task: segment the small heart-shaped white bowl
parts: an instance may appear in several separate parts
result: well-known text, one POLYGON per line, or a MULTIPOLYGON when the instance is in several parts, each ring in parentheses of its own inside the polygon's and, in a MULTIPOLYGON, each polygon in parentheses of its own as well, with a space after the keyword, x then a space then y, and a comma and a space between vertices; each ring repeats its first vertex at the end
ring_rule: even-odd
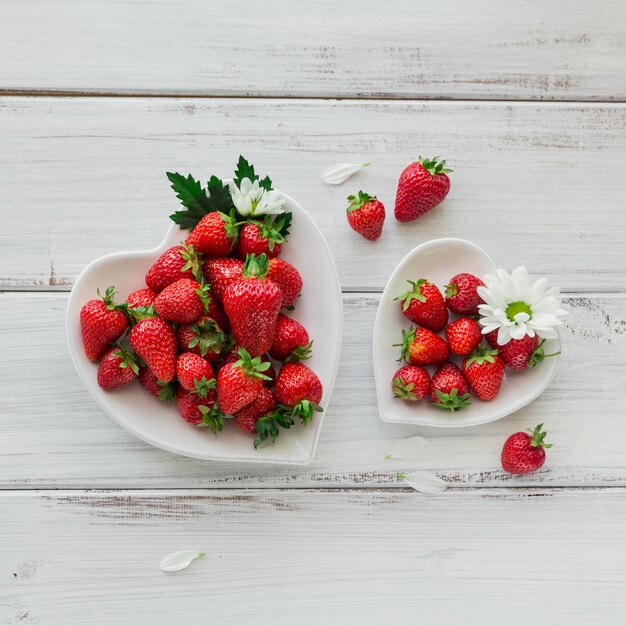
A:
MULTIPOLYGON (((560 356, 548 358, 537 366, 520 372, 513 371, 507 368, 500 393, 491 402, 483 402, 472 395, 472 404, 454 413, 436 407, 426 399, 413 403, 394 398, 391 389, 391 381, 395 373, 404 363, 397 363, 401 350, 393 345, 401 342, 401 331, 410 327, 411 323, 402 312, 400 302, 393 299, 408 290, 407 280, 428 279, 443 290, 453 276, 466 271, 481 278, 486 274, 495 273, 496 267, 488 254, 475 244, 462 239, 444 238, 429 241, 414 248, 400 263, 392 274, 383 293, 375 321, 373 347, 374 368, 380 417, 385 422, 449 428, 473 426, 498 420, 520 409, 538 397, 548 386, 556 370, 560 356)), ((548 354, 559 352, 561 348, 560 337, 545 342, 545 349, 548 354)), ((453 361, 459 366, 463 358, 453 357, 453 361)), ((432 376, 437 367, 428 367, 432 376)), ((450 320, 458 316, 451 315, 450 320)))
POLYGON ((120 252, 104 256, 90 263, 77 278, 69 299, 66 322, 67 341, 72 360, 82 381, 96 401, 120 426, 146 443, 180 455, 210 460, 305 465, 313 460, 324 418, 332 392, 339 362, 342 337, 342 294, 338 275, 330 249, 317 225, 301 205, 284 193, 285 210, 294 213, 288 241, 280 257, 296 266, 303 279, 303 290, 295 311, 288 313, 306 327, 313 342, 313 356, 307 363, 319 376, 324 388, 322 401, 323 413, 316 413, 311 423, 304 427, 299 424, 287 431, 282 431, 276 442, 255 450, 252 444, 253 437, 240 431, 231 423, 226 424, 223 432, 216 437, 207 428, 197 428, 185 422, 179 415, 175 404, 166 404, 151 396, 136 382, 112 392, 105 392, 97 384, 97 364, 91 363, 84 354, 79 321, 80 308, 89 300, 96 297, 96 289, 114 285, 118 293, 115 298, 121 302, 134 290, 145 286, 144 274, 162 252, 186 238, 188 231, 183 231, 175 224, 171 225, 164 240, 157 248, 146 251, 120 252))

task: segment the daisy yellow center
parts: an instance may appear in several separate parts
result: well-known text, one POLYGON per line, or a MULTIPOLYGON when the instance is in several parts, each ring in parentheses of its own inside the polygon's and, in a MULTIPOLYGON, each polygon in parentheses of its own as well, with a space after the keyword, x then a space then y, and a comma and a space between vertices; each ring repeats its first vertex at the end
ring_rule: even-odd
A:
POLYGON ((532 311, 529 305, 522 301, 518 301, 509 304, 506 310, 506 314, 509 320, 515 321, 515 316, 520 313, 527 313, 529 317, 532 317, 532 311))

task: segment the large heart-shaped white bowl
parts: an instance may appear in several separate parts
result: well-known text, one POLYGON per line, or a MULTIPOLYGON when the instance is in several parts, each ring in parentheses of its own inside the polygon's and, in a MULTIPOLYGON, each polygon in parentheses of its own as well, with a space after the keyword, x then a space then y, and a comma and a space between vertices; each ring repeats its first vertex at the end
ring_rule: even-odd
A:
POLYGON ((79 322, 79 312, 84 303, 95 296, 97 290, 114 284, 121 302, 133 290, 145 286, 144 277, 147 270, 163 251, 185 239, 187 233, 173 223, 161 245, 153 250, 115 253, 96 259, 86 267, 77 279, 69 299, 66 324, 68 346, 72 359, 80 377, 95 400, 120 426, 147 443, 180 455, 211 460, 284 464, 309 464, 313 459, 338 368, 342 338, 342 296, 338 274, 329 248, 320 230, 307 212, 289 196, 282 194, 286 200, 285 209, 294 213, 289 241, 284 247, 281 257, 293 264, 302 275, 304 286, 295 311, 291 315, 306 326, 313 341, 313 357, 307 362, 319 376, 324 389, 321 405, 325 412, 315 414, 313 422, 304 427, 297 425, 289 431, 283 431, 276 442, 255 450, 252 444, 252 437, 241 432, 232 424, 228 424, 216 439, 208 429, 197 429, 180 418, 175 405, 167 405, 148 395, 138 383, 110 392, 105 392, 96 384, 97 365, 90 362, 84 355, 79 322))
MULTIPOLYGON (((438 408, 425 400, 418 403, 402 401, 394 398, 391 391, 391 381, 394 374, 401 365, 395 361, 399 356, 399 348, 391 345, 401 342, 401 330, 410 327, 410 321, 403 315, 399 302, 393 299, 407 290, 407 279, 427 278, 442 289, 455 274, 466 272, 482 277, 488 273, 494 273, 496 267, 490 257, 477 245, 461 239, 446 238, 429 241, 413 249, 399 264, 388 281, 379 306, 374 329, 374 363, 379 411, 381 419, 386 422, 401 423, 438 427, 466 427, 491 422, 511 414, 529 403, 541 394, 549 384, 557 368, 559 357, 548 358, 536 367, 520 372, 515 372, 507 368, 501 391, 495 399, 485 403, 472 396, 472 404, 453 414, 438 408)), ((560 338, 545 342, 546 353, 551 354, 560 351, 560 338)), ((462 359, 454 358, 458 365, 462 359)), ((435 368, 428 368, 433 373, 435 368)))

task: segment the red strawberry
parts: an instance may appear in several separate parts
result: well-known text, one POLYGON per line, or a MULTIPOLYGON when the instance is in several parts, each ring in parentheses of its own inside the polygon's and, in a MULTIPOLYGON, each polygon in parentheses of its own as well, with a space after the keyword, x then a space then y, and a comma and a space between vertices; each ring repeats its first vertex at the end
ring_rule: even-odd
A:
POLYGON ((433 331, 440 331, 446 326, 448 319, 448 312, 445 305, 443 296, 437 287, 432 283, 425 279, 421 278, 415 282, 410 280, 407 281, 413 288, 394 299, 401 301, 403 313, 411 321, 423 327, 433 331))
POLYGON ((153 304, 158 294, 158 293, 149 288, 142 288, 133 292, 126 298, 126 302, 130 308, 143 307, 148 307, 153 304))
POLYGON ((221 257, 229 255, 233 250, 237 242, 238 232, 238 228, 234 215, 227 215, 218 211, 214 211, 204 216, 198 223, 187 238, 185 243, 194 247, 198 252, 212 256, 221 257))
POLYGON ((395 208, 395 218, 402 223, 412 221, 429 211, 443 201, 450 189, 450 181, 447 174, 453 171, 445 167, 446 160, 438 161, 439 156, 432 159, 424 159, 419 156, 419 161, 411 163, 403 171, 399 179, 397 190, 395 208))
POLYGON ((535 471, 542 467, 545 461, 545 449, 552 447, 552 444, 545 443, 544 440, 546 433, 542 431, 544 425, 540 424, 533 430, 529 429, 530 435, 524 432, 518 432, 513 434, 505 441, 501 455, 501 461, 503 469, 508 472, 514 474, 527 474, 535 471))
POLYGON ((176 376, 181 386, 187 390, 194 391, 205 382, 214 378, 214 373, 210 363, 198 355, 188 352, 184 352, 177 357, 176 366, 176 376))
POLYGON ((480 344, 482 340, 482 334, 480 325, 474 319, 467 317, 462 317, 449 324, 446 329, 446 337, 451 351, 455 354, 465 356, 473 352, 480 344))
POLYGON ((450 350, 448 344, 440 337, 431 331, 420 327, 412 327, 407 331, 402 330, 403 340, 403 344, 395 344, 401 346, 401 353, 406 362, 412 365, 419 365, 419 366, 436 364, 447 361, 450 356, 450 350))
POLYGON ((176 397, 178 409, 181 416, 186 421, 196 426, 209 426, 212 432, 217 435, 217 431, 222 431, 223 427, 224 415, 215 401, 215 389, 209 389, 205 398, 192 391, 185 390, 181 386, 176 393, 176 397))
POLYGON ((377 240, 381 236, 385 217, 385 211, 384 206, 375 196, 371 196, 363 191, 359 191, 357 196, 351 195, 347 197, 350 203, 347 209, 347 216, 348 222, 351 228, 368 240, 373 241, 377 240))
POLYGON ((445 301, 447 306, 452 312, 463 315, 478 315, 478 306, 484 302, 477 292, 477 287, 484 286, 483 282, 475 276, 467 273, 462 273, 454 276, 446 287, 445 294, 445 301))
POLYGON ((217 361, 228 342, 227 337, 216 322, 208 316, 202 316, 193 324, 183 325, 179 327, 177 335, 179 348, 183 351, 190 352, 201 356, 213 363, 217 361))
POLYGON ((289 409, 291 418, 300 417, 304 425, 312 419, 313 411, 323 411, 319 405, 323 392, 322 384, 317 375, 308 367, 301 363, 286 363, 281 368, 278 374, 275 385, 275 393, 277 401, 289 409))
POLYGON ((157 314, 164 319, 173 323, 188 324, 193 322, 199 318, 205 310, 205 303, 208 303, 208 286, 202 286, 194 280, 185 278, 168 285, 157 297, 154 304, 157 314))
POLYGON ((227 287, 233 282, 242 276, 244 264, 241 260, 231 257, 225 257, 223 258, 211 258, 206 261, 203 268, 207 280, 211 286, 211 290, 214 297, 220 302, 222 302, 224 293, 227 287))
POLYGON ((147 367, 141 367, 139 373, 138 378, 142 386, 152 395, 166 402, 171 402, 174 398, 174 386, 170 383, 162 383, 157 378, 147 367))
POLYGON ((274 409, 276 403, 274 393, 266 387, 262 386, 256 398, 249 404, 237 412, 234 416, 234 421, 237 427, 247 433, 256 435, 257 433, 255 426, 256 422, 262 417, 274 409))
POLYGON ((84 349, 87 357, 90 361, 98 361, 112 342, 116 341, 124 333, 128 326, 128 317, 117 307, 113 299, 115 292, 113 287, 108 287, 102 299, 90 299, 80 310, 80 323, 84 349))
POLYGON ((453 412, 471 404, 468 384, 459 368, 454 363, 448 362, 441 365, 437 370, 433 376, 429 392, 430 399, 438 407, 449 410, 453 412))
POLYGON ((213 319, 225 333, 230 333, 231 329, 230 323, 222 307, 213 297, 209 297, 206 303, 206 308, 207 316, 213 319))
POLYGON ((135 357, 121 346, 117 346, 108 350, 103 357, 98 369, 97 377, 97 381, 100 387, 108 391, 127 384, 137 377, 139 370, 135 357))
POLYGON ((157 292, 161 291, 170 284, 183 278, 193 279, 195 275, 200 275, 200 262, 198 257, 192 246, 179 245, 170 248, 163 253, 151 267, 146 274, 145 278, 146 284, 149 288, 157 292))
POLYGON ((545 340, 540 341, 537 336, 532 337, 525 335, 521 340, 511 339, 507 344, 500 346, 497 341, 498 330, 493 330, 485 336, 490 346, 498 349, 506 365, 514 370, 523 370, 529 367, 534 367, 545 359, 551 357, 556 356, 561 353, 545 354, 543 346, 545 340))
POLYGON ((400 368, 394 375, 392 382, 392 390, 395 397, 403 400, 414 401, 418 401, 425 397, 428 393, 430 385, 430 376, 426 370, 421 367, 411 365, 407 365, 400 368))
POLYGON ((268 267, 267 257, 263 254, 259 257, 248 255, 244 266, 243 277, 230 285, 224 293, 223 306, 232 326, 232 333, 238 345, 245 349, 254 357, 269 351, 272 345, 276 328, 276 321, 281 305, 282 294, 278 284, 266 278, 268 267))
MULTIPOLYGON (((264 386, 269 387, 274 387, 277 375, 274 365, 270 361, 270 367, 263 373, 267 376, 269 380, 263 380, 264 386)), ((264 355, 264 360, 269 362, 268 359, 268 355, 264 355)))
POLYGON ((299 322, 281 313, 278 316, 276 324, 276 331, 273 343, 269 352, 271 357, 279 361, 284 361, 288 360, 292 361, 303 360, 310 358, 312 343, 306 330, 299 322))
POLYGON ((258 395, 263 384, 263 380, 269 378, 263 373, 269 368, 270 364, 262 361, 260 355, 254 358, 243 348, 238 348, 239 359, 233 363, 226 364, 219 370, 217 378, 217 402, 223 412, 232 415, 253 401, 258 395))
POLYGON ((254 254, 258 255, 265 253, 268 258, 274 258, 280 255, 282 248, 282 244, 286 241, 282 231, 285 223, 285 218, 280 218, 274 221, 270 218, 266 218, 265 222, 250 221, 245 224, 240 233, 237 250, 237 254, 241 259, 245 259, 248 254, 254 254))
POLYGON ((486 350, 479 346, 475 352, 470 356, 464 359, 462 365, 462 371, 472 390, 478 398, 484 401, 489 401, 495 398, 499 393, 504 373, 505 364, 497 350, 486 350))
POLYGON ((293 306, 302 289, 303 283, 302 279, 297 269, 292 265, 284 260, 275 258, 269 260, 268 267, 267 278, 276 283, 281 288, 282 296, 281 307, 289 308, 293 306))
POLYGON ((170 325, 161 318, 148 317, 139 321, 130 332, 129 339, 132 346, 139 357, 150 369, 161 382, 168 382, 174 379, 177 348, 176 343, 176 334, 170 325))

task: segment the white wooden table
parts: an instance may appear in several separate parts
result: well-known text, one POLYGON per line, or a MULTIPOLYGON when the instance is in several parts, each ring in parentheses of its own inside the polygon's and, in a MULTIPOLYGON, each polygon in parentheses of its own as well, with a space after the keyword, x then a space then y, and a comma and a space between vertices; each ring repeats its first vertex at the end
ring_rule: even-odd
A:
POLYGON ((626 76, 626 4, 620 0, 452 0, 444 2, 214 1, 2 0, 0 12, 0 623, 58 625, 296 624, 379 625, 624 624, 626 612, 626 76), (170 170, 227 174, 240 151, 309 209, 333 247, 345 294, 345 342, 339 376, 314 464, 304 468, 227 465, 177 457, 143 444, 120 429, 96 406, 75 375, 64 344, 64 310, 73 281, 85 263, 106 252, 151 247, 159 242, 174 201, 163 172, 170 170), (504 268, 523 264, 563 287, 570 310, 560 371, 540 399, 506 420, 465 431, 440 431, 382 424, 377 417, 369 341, 380 292, 395 263, 418 242, 445 235, 466 237, 485 247, 504 268), (444 154, 455 169, 452 191, 444 205, 409 226, 388 221, 382 240, 370 245, 346 230, 343 197, 361 187, 380 196, 391 213, 398 171, 419 154, 444 154), (555 444, 542 471, 513 479, 499 468, 499 449, 508 433, 544 421, 555 444), (397 470, 430 469, 451 483, 451 489, 436 497, 419 495, 396 481, 397 470), (328 165, 344 160, 372 161, 372 169, 339 189, 322 185, 319 175, 328 165), (182 548, 205 549, 209 556, 176 576, 158 572, 161 557, 182 548), (395 440, 418 432, 430 439, 421 456, 407 463, 382 459, 395 440))

